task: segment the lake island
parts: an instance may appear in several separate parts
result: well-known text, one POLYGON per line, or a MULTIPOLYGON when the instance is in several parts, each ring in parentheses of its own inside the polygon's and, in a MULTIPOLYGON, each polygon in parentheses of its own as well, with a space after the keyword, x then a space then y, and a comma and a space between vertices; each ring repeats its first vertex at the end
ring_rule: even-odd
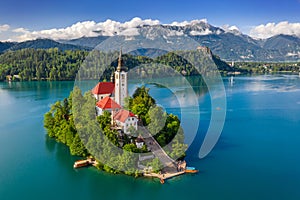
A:
POLYGON ((198 172, 195 168, 187 167, 186 163, 184 159, 187 146, 184 142, 184 132, 180 125, 180 121, 177 116, 165 112, 162 107, 156 105, 155 99, 149 95, 149 89, 144 86, 137 88, 132 97, 128 95, 127 82, 128 84, 127 70, 122 61, 122 49, 119 55, 117 68, 111 75, 110 82, 104 81, 99 82, 92 90, 87 92, 83 96, 80 89, 75 86, 69 97, 52 105, 51 110, 45 114, 44 121, 44 126, 49 136, 68 146, 72 155, 88 158, 84 160, 79 160, 74 163, 74 168, 82 167, 92 165, 99 169, 112 173, 122 173, 136 177, 140 176, 153 177, 159 178, 162 184, 166 179, 186 173, 194 173, 198 172))

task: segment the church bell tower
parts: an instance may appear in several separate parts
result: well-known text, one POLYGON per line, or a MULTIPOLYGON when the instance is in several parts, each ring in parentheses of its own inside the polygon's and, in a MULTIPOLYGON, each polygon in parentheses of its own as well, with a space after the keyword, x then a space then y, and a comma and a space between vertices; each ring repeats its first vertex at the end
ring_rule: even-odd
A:
POLYGON ((128 96, 127 85, 127 74, 126 69, 123 65, 122 58, 122 50, 121 48, 118 60, 118 64, 117 69, 115 72, 115 79, 114 77, 115 85, 115 100, 119 105, 124 106, 124 99, 128 96))

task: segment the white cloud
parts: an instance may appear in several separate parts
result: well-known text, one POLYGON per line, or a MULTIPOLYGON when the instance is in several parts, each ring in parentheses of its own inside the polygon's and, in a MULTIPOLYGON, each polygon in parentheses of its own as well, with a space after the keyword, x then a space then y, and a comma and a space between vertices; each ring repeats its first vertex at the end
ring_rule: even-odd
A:
POLYGON ((119 34, 119 35, 130 36, 134 36, 139 35, 139 33, 138 28, 129 28, 127 29, 126 29, 119 34))
POLYGON ((262 24, 251 29, 250 32, 250 36, 255 38, 259 38, 263 39, 271 37, 275 35, 282 34, 291 35, 295 35, 299 37, 300 37, 300 23, 290 23, 287 21, 282 21, 284 22, 274 23, 262 24))
POLYGON ((11 27, 7 24, 2 24, 4 25, 0 25, 0 33, 6 31, 8 31, 10 28, 11 27))
POLYGON ((130 21, 124 23, 123 26, 125 28, 134 28, 139 26, 148 25, 155 25, 160 24, 160 21, 158 20, 147 19, 143 20, 137 17, 134 18, 130 21))
POLYGON ((212 34, 212 31, 207 28, 208 29, 206 29, 203 31, 193 31, 195 30, 191 31, 190 30, 190 35, 196 36, 197 35, 207 35, 212 34))
POLYGON ((37 31, 29 31, 23 28, 19 28, 14 30, 14 32, 23 33, 16 37, 16 40, 19 41, 30 40, 38 38, 48 38, 56 40, 63 39, 71 39, 78 38, 84 36, 96 36, 97 34, 93 31, 95 28, 97 24, 93 21, 87 21, 83 22, 78 22, 69 27, 57 29, 56 28, 52 29, 37 31))
POLYGON ((23 28, 15 28, 17 29, 13 29, 12 32, 19 33, 29 33, 29 31, 27 29, 23 28))
MULTIPOLYGON (((42 30, 30 30, 20 27, 15 27, 15 30, 7 24, 0 25, 0 40, 5 41, 20 41, 31 40, 39 38, 47 38, 56 40, 67 39, 73 39, 83 37, 83 36, 90 37, 101 35, 106 36, 123 35, 129 38, 129 39, 140 34, 138 28, 138 27, 146 25, 157 25, 161 24, 159 20, 143 19, 137 17, 125 22, 120 22, 108 19, 102 22, 88 21, 77 22, 70 26, 62 28, 57 28, 42 30)), ((267 38, 279 34, 295 35, 300 37, 300 23, 291 23, 287 21, 285 21, 278 23, 273 23, 263 24, 252 28, 249 35, 256 38, 267 38)), ((180 26, 195 25, 201 23, 209 24, 208 23, 207 19, 202 19, 196 20, 178 22, 176 21, 164 25, 180 26)), ((207 35, 212 33, 209 25, 205 26, 200 26, 194 30, 191 30, 190 35, 207 35), (202 27, 203 30, 199 29, 202 27)), ((230 32, 236 34, 241 34, 241 32, 237 26, 224 25, 222 28, 225 32, 230 32)), ((167 36, 183 35, 183 32, 179 31, 170 31, 167 36)), ((216 35, 221 33, 221 29, 216 31, 216 35)))
POLYGON ((112 36, 116 34, 124 35, 128 36, 133 35, 139 35, 137 27, 145 25, 153 25, 160 24, 159 20, 147 19, 143 20, 137 17, 123 23, 115 21, 109 19, 103 22, 88 21, 78 22, 70 26, 65 28, 61 28, 57 29, 57 28, 50 29, 37 31, 30 31, 24 28, 17 28, 11 31, 18 34, 12 34, 12 38, 9 40, 20 41, 31 40, 39 38, 47 38, 56 40, 67 39, 73 39, 83 37, 83 36, 90 37, 101 35, 106 36, 112 36))
POLYGON ((234 25, 232 26, 231 26, 227 24, 225 25, 223 25, 222 28, 225 32, 228 32, 236 34, 241 34, 241 32, 238 27, 234 25))
MULTIPOLYGON (((34 30, 32 31, 22 27, 19 27, 11 30, 4 35, 0 35, 0 40, 5 41, 17 41, 19 42, 29 40, 33 40, 39 38, 47 38, 55 40, 74 39, 82 37, 90 37, 102 35, 105 36, 122 35, 130 37, 135 36, 140 34, 138 28, 145 25, 157 25, 161 24, 159 20, 143 19, 136 17, 123 23, 115 21, 108 19, 104 22, 86 21, 78 22, 70 26, 63 28, 57 28, 42 30, 34 30)), ((202 19, 200 20, 195 20, 179 22, 173 22, 169 25, 177 26, 181 26, 192 25, 200 23, 207 23, 207 19, 202 19)), ((212 33, 208 28, 203 31, 193 31, 192 34, 197 35, 204 35, 212 33)), ((185 35, 180 31, 171 31, 166 35, 171 36, 176 36, 185 35)), ((9 29, 10 27, 7 25, 0 26, 0 31, 9 29)))
POLYGON ((202 22, 203 23, 208 23, 207 19, 201 19, 199 20, 195 20, 187 21, 179 22, 175 21, 170 24, 167 25, 178 26, 183 26, 197 24, 202 22))

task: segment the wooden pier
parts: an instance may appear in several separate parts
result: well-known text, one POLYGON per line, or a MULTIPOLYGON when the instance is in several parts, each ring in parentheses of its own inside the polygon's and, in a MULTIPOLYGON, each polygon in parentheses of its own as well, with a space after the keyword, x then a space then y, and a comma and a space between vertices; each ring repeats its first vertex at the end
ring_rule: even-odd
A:
POLYGON ((152 177, 157 178, 161 180, 164 180, 172 178, 180 175, 185 174, 185 171, 179 171, 181 172, 169 173, 160 173, 162 174, 156 173, 144 173, 143 175, 146 177, 152 177))
POLYGON ((88 158, 84 160, 79 160, 74 163, 73 167, 76 168, 86 167, 91 165, 96 167, 98 163, 97 162, 95 159, 91 158, 88 158))
POLYGON ((186 167, 186 162, 184 161, 179 161, 177 164, 177 170, 180 170, 175 172, 173 168, 168 168, 168 167, 163 169, 160 173, 146 173, 142 174, 146 177, 149 177, 156 178, 160 179, 160 181, 163 185, 165 182, 165 180, 170 179, 177 176, 182 175, 186 173, 198 173, 198 170, 195 169, 191 170, 186 167))

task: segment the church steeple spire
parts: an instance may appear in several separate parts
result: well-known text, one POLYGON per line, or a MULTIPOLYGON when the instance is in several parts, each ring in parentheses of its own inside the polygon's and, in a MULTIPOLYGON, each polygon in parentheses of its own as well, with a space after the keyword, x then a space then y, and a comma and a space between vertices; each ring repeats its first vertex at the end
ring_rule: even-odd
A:
POLYGON ((121 47, 119 55, 118 62, 117 71, 119 72, 127 70, 123 67, 122 52, 122 47, 121 47))
POLYGON ((120 72, 122 68, 122 47, 121 47, 119 55, 118 62, 117 71, 120 72))

